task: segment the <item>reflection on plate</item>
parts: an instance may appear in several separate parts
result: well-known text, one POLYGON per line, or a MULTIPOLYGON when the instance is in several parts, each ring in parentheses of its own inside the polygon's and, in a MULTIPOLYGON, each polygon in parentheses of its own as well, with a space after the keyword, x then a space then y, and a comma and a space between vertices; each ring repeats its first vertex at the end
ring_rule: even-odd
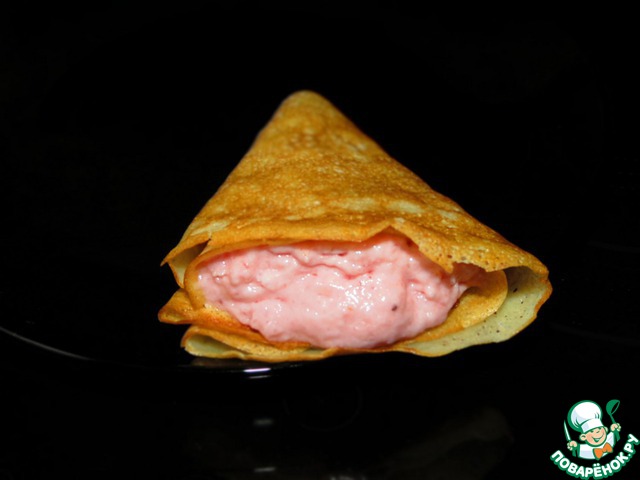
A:
POLYGON ((200 357, 194 357, 190 364, 192 366, 205 368, 215 370, 221 370, 229 372, 242 373, 246 374, 250 378, 264 378, 271 375, 274 372, 297 367, 304 365, 304 362, 269 363, 236 359, 219 359, 200 357))

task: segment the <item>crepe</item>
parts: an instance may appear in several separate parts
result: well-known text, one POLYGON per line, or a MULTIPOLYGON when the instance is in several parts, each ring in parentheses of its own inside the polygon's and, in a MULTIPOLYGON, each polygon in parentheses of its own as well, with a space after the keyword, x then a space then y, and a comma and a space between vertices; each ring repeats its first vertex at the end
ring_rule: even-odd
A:
POLYGON ((299 91, 285 99, 234 170, 189 225, 177 246, 170 251, 162 263, 170 266, 179 288, 158 314, 161 322, 189 325, 182 341, 183 347, 192 355, 215 358, 237 358, 272 362, 320 359, 335 355, 369 352, 401 351, 428 357, 441 356, 470 346, 503 341, 512 337, 532 322, 551 293, 548 270, 536 257, 516 246, 463 210, 457 203, 432 189, 419 177, 389 155, 325 98, 311 91, 299 91), (421 253, 450 273, 457 264, 473 264, 487 272, 481 283, 465 292, 442 325, 428 330, 413 338, 371 349, 322 348, 302 342, 273 342, 221 309, 206 306, 198 285, 196 272, 199 265, 223 253, 264 245, 286 245, 309 240, 362 242, 381 232, 391 232, 406 236, 417 245, 421 253))

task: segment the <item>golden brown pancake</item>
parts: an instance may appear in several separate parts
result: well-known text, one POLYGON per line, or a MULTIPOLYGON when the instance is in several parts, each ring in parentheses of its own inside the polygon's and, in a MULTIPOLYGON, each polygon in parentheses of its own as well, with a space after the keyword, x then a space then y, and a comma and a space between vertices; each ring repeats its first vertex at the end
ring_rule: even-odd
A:
POLYGON ((502 341, 510 338, 532 322, 551 292, 547 269, 536 257, 514 245, 467 213, 455 202, 430 188, 423 180, 391 157, 322 96, 310 91, 299 91, 285 99, 241 161, 190 224, 179 243, 164 259, 173 272, 179 289, 158 314, 162 322, 190 325, 183 338, 183 345, 192 355, 216 358, 240 358, 273 362, 318 359, 334 355, 367 352, 401 351, 424 356, 440 356, 469 346, 502 341), (198 266, 223 253, 257 246, 293 244, 308 240, 363 242, 381 232, 390 232, 406 236, 416 244, 421 253, 450 273, 456 264, 474 264, 486 272, 481 281, 463 294, 443 324, 426 331, 414 338, 371 349, 318 348, 303 342, 271 342, 224 311, 206 305, 197 281, 198 266))

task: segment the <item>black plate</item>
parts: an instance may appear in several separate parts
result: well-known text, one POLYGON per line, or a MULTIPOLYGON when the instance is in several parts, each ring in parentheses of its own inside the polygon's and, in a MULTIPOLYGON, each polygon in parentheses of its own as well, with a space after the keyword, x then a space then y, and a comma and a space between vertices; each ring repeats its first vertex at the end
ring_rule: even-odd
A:
MULTIPOLYGON (((157 478, 238 478, 239 473, 289 478, 377 478, 410 478, 410 469, 462 476, 464 465, 477 464, 476 477, 509 478, 524 468, 548 477, 565 475, 548 458, 566 443, 561 423, 572 403, 592 396, 601 402, 618 397, 626 432, 640 432, 640 417, 630 407, 639 400, 615 372, 632 371, 640 343, 634 303, 638 257, 638 95, 631 70, 637 45, 630 18, 586 14, 503 18, 419 13, 410 8, 246 6, 193 6, 45 12, 43 18, 17 14, 6 34, 12 47, 4 53, 6 95, 2 97, 3 191, 8 199, 3 217, 0 340, 0 362, 16 417, 7 428, 19 438, 0 455, 0 472, 19 478, 38 477, 38 464, 66 473, 88 469, 106 475, 133 458, 157 478), (554 292, 535 323, 507 343, 475 347, 434 360, 394 354, 341 357, 313 363, 267 364, 193 359, 178 346, 184 328, 158 323, 157 312, 177 287, 168 269, 159 265, 197 212, 241 158, 280 102, 299 88, 322 93, 393 156, 475 216, 549 265, 554 292), (84 459, 78 463, 55 440, 61 430, 65 441, 80 448, 84 459), (81 435, 96 440, 102 454, 76 441, 81 435), (123 430, 130 433, 121 449, 115 447, 123 430), (88 419, 102 432, 102 441, 85 423, 88 419), (578 368, 594 354, 589 370, 578 368), (447 445, 437 454, 437 437, 447 445), (39 398, 58 399, 43 407, 39 398)), ((615 475, 639 471, 640 461, 615 475)))

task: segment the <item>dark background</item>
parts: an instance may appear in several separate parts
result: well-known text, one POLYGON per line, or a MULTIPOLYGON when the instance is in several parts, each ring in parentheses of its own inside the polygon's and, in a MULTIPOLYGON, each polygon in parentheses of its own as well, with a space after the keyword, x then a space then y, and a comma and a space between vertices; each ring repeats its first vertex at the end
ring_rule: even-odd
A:
MULTIPOLYGON (((5 271, 0 282, 0 398, 0 478, 105 478, 134 474, 147 478, 266 478, 355 479, 402 478, 509 478, 526 471, 549 478, 566 478, 548 457, 566 444, 561 424, 572 404, 581 400, 622 400, 616 418, 626 432, 640 436, 640 400, 631 390, 636 376, 640 331, 635 305, 638 259, 638 35, 633 15, 626 11, 516 12, 468 11, 418 11, 410 7, 339 4, 296 6, 285 3, 210 5, 206 2, 68 8, 58 5, 30 10, 10 5, 0 17, 0 157, 2 161, 2 248, 5 271), (178 347, 182 329, 157 323, 156 313, 176 288, 170 272, 158 264, 247 149, 285 96, 302 88, 323 94, 394 157, 478 218, 549 265, 554 292, 535 323, 507 343, 476 347, 435 360, 393 355, 362 356, 252 371, 260 366, 229 362, 195 362, 178 347)), ((632 460, 615 478, 638 476, 640 460, 632 460)))

